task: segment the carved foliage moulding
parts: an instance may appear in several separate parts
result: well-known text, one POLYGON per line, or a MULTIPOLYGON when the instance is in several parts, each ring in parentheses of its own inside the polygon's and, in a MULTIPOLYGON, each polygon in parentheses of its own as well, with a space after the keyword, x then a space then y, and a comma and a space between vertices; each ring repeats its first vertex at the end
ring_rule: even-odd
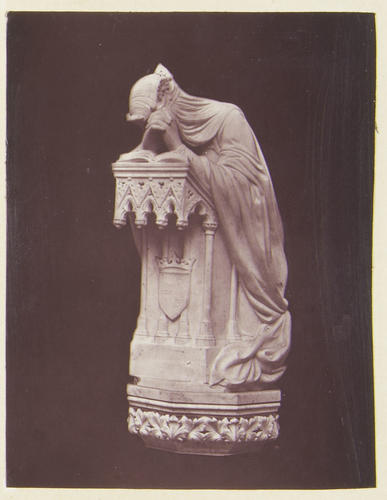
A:
POLYGON ((232 443, 265 441, 275 439, 279 436, 279 428, 278 415, 258 415, 250 418, 240 417, 229 417, 219 418, 212 416, 203 416, 190 418, 186 416, 180 416, 160 413, 156 411, 144 411, 139 408, 130 407, 128 421, 129 432, 144 437, 151 437, 163 440, 210 442, 222 441, 232 443))

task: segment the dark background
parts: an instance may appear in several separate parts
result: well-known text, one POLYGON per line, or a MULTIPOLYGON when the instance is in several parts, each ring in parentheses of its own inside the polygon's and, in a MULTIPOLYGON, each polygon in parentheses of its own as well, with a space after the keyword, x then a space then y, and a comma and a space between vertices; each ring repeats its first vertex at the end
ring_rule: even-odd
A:
POLYGON ((375 61, 374 16, 366 14, 131 14, 9 13, 8 18, 8 140, 7 473, 8 486, 142 488, 340 488, 375 485, 371 315, 370 303, 375 61), (224 458, 181 455, 146 449, 139 438, 127 434, 127 403, 125 397, 129 344, 139 305, 139 262, 129 229, 118 231, 112 226, 114 189, 110 163, 139 142, 140 133, 124 121, 130 87, 140 77, 153 71, 159 61, 166 65, 186 92, 239 104, 256 133, 270 169, 284 223, 289 270, 288 297, 293 318, 293 345, 287 372, 282 381, 281 437, 264 452, 224 458))

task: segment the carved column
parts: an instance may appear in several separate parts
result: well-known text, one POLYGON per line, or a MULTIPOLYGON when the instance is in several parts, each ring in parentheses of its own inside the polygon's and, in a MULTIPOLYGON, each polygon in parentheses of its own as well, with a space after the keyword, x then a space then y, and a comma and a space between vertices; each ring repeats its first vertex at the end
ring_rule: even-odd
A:
POLYGON ((137 337, 148 337, 147 322, 147 293, 148 279, 147 275, 148 271, 148 235, 147 230, 144 226, 140 229, 141 233, 141 249, 142 253, 141 266, 141 283, 140 306, 140 311, 137 323, 137 327, 134 336, 137 337))
MULTIPOLYGON (((166 315, 160 306, 160 313, 158 322, 158 326, 157 333, 155 338, 156 342, 163 342, 169 337, 168 326, 169 321, 166 315)), ((167 261, 169 256, 169 235, 167 229, 163 229, 161 234, 162 242, 162 260, 167 261)))
POLYGON ((196 340, 197 345, 209 346, 216 344, 215 338, 213 334, 211 320, 211 306, 212 284, 213 260, 213 252, 214 238, 217 225, 210 223, 204 223, 203 226, 205 233, 205 245, 204 270, 202 304, 202 316, 199 334, 198 338, 196 340))

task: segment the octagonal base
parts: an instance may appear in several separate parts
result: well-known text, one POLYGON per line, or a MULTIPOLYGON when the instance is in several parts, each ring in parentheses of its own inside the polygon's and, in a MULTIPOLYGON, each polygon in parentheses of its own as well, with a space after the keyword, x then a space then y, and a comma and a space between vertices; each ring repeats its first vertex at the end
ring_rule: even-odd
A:
POLYGON ((215 455, 231 455, 259 450, 265 442, 275 440, 279 434, 278 412, 280 391, 258 391, 242 393, 213 393, 213 403, 208 402, 209 393, 190 393, 161 391, 129 384, 128 389, 129 410, 128 425, 129 432, 140 436, 147 447, 185 454, 215 455), (164 396, 163 400, 154 398, 156 394, 160 397, 164 396))

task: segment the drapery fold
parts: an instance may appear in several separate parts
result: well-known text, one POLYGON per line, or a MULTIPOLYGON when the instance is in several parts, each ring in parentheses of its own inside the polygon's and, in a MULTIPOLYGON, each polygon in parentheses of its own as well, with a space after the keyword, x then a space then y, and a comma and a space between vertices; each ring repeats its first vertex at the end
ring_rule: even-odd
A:
POLYGON ((215 360, 210 378, 210 384, 233 385, 254 382, 273 382, 281 376, 285 369, 284 362, 290 347, 291 321, 287 301, 284 296, 287 278, 287 264, 284 252, 284 239, 282 223, 269 172, 258 142, 241 110, 234 105, 188 95, 176 86, 170 107, 177 122, 182 140, 189 147, 198 152, 203 161, 202 169, 199 162, 194 162, 195 174, 210 192, 219 218, 219 223, 231 260, 236 266, 240 284, 261 325, 256 332, 248 332, 255 337, 252 341, 235 342, 222 348, 215 360))

